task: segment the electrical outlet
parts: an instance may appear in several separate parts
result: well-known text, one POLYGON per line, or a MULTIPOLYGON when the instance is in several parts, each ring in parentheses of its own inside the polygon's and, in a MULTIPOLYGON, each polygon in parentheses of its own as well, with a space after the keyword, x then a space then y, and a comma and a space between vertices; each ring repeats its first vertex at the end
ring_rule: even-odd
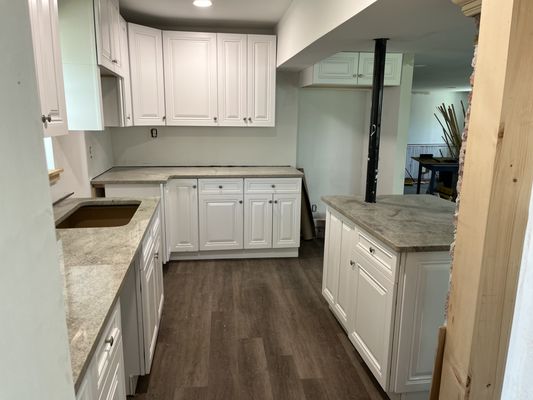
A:
POLYGON ((312 204, 311 207, 311 211, 313 212, 317 212, 317 208, 318 209, 316 204, 312 204))
POLYGON ((150 131, 151 137, 153 138, 157 138, 158 136, 158 130, 156 128, 152 128, 150 131))

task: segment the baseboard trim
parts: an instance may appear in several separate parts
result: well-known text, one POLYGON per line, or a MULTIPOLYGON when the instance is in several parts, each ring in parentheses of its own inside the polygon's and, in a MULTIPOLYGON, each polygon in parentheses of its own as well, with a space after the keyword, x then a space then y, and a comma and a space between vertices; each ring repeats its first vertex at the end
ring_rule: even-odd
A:
POLYGON ((233 250, 211 251, 186 252, 174 253, 170 254, 170 261, 200 260, 223 259, 270 258, 296 258, 299 254, 299 248, 287 248, 283 249, 251 249, 233 250))

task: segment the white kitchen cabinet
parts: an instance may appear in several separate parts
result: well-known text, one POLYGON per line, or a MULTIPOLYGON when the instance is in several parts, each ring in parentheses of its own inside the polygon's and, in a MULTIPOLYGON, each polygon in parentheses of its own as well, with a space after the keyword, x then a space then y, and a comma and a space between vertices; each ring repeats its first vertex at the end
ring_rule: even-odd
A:
POLYGON ((94 8, 96 32, 96 43, 98 64, 110 71, 122 76, 122 70, 121 37, 119 2, 118 0, 94 0, 94 8))
POLYGON ((120 67, 122 71, 121 90, 122 98, 123 126, 126 127, 133 126, 133 112, 131 88, 131 79, 129 58, 128 35, 128 25, 124 18, 120 17, 120 42, 121 56, 120 67))
MULTIPOLYGON (((384 82, 385 86, 399 86, 401 82, 402 60, 402 54, 396 53, 387 53, 385 61, 385 71, 384 82)), ((374 53, 359 53, 358 81, 358 85, 362 85, 371 86, 373 82, 374 56, 374 53)))
POLYGON ((354 260, 355 280, 352 290, 354 291, 353 320, 349 334, 350 339, 367 365, 383 388, 388 388, 390 359, 392 345, 394 293, 394 284, 376 269, 366 255, 362 255, 359 250, 354 250, 354 260))
POLYGON ((338 283, 336 300, 333 309, 338 319, 344 327, 345 329, 350 330, 350 314, 354 296, 352 279, 354 263, 352 259, 352 253, 354 246, 355 232, 354 227, 343 221, 341 232, 339 267, 338 270, 338 283))
POLYGON ((295 248, 300 246, 300 231, 301 209, 300 211, 301 198, 301 194, 274 194, 273 198, 274 202, 273 213, 273 248, 295 248))
POLYGON ((63 70, 59 37, 59 30, 57 0, 29 0, 29 5, 35 64, 41 111, 41 120, 44 125, 44 136, 50 136, 62 135, 68 133, 63 70))
POLYGON ((243 195, 207 194, 200 194, 199 201, 200 251, 213 250, 220 250, 243 249, 243 195))
POLYGON ((225 34, 219 33, 217 36, 217 42, 218 88, 218 122, 220 126, 247 126, 248 122, 247 87, 247 35, 243 34, 225 34))
POLYGON ((275 126, 276 71, 276 37, 271 35, 248 35, 247 40, 247 99, 248 117, 247 122, 249 126, 258 127, 271 127, 275 126))
POLYGON ((334 307, 336 303, 338 290, 338 280, 340 263, 342 228, 342 221, 336 214, 328 211, 326 219, 325 245, 323 275, 322 292, 324 297, 328 302, 330 307, 334 307))
POLYGON ((165 201, 167 236, 167 252, 191 252, 198 251, 198 181, 195 179, 173 179, 168 181, 165 187, 165 201))
POLYGON ((130 58, 131 86, 133 110, 133 117, 134 125, 139 126, 165 125, 165 91, 163 69, 163 61, 162 34, 160 30, 130 23, 128 23, 128 38, 130 58))
POLYGON ((244 229, 244 249, 259 249, 272 248, 273 222, 273 199, 271 194, 245 194, 244 217, 245 222, 244 229))
POLYGON ((165 31, 163 33, 165 88, 165 95, 167 116, 166 125, 218 126, 217 91, 217 34, 215 33, 165 31))
MULTIPOLYGON (((300 77, 300 86, 305 87, 368 87, 373 85, 373 75, 374 53, 342 52, 334 55, 302 71, 300 77)), ((399 53, 386 53, 385 70, 384 86, 399 86, 401 82, 402 61, 403 55, 399 53)))

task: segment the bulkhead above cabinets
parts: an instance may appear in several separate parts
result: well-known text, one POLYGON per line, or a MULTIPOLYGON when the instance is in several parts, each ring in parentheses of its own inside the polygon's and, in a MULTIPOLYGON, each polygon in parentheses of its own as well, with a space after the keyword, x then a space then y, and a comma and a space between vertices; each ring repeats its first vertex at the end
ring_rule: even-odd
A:
MULTIPOLYGON (((300 77, 300 87, 371 87, 373 78, 374 54, 367 52, 342 52, 336 54, 309 67, 302 71, 300 77)), ((385 68, 385 86, 399 86, 401 82, 402 63, 403 55, 399 53, 389 53, 386 55, 385 68)))

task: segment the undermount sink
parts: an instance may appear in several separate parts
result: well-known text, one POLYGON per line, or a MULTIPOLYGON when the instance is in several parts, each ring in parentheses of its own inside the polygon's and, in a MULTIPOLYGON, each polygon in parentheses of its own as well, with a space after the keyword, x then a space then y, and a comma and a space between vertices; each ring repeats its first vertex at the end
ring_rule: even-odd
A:
POLYGON ((59 229, 82 228, 91 228, 114 227, 123 226, 128 224, 141 203, 130 204, 111 204, 101 205, 93 204, 81 206, 65 219, 55 226, 59 229))

